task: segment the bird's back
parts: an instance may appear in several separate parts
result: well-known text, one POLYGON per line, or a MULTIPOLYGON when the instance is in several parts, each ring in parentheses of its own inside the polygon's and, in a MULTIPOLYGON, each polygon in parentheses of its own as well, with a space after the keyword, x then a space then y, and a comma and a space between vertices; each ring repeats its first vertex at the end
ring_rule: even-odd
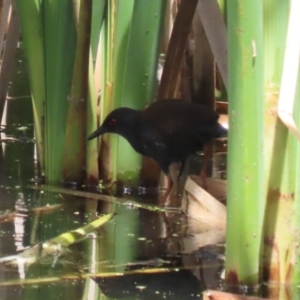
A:
POLYGON ((145 154, 156 159, 162 168, 166 170, 170 163, 177 161, 183 161, 191 154, 202 148, 203 143, 214 137, 219 135, 218 114, 213 110, 202 105, 180 100, 173 100, 161 100, 154 103, 142 112, 141 136, 144 146, 145 154))

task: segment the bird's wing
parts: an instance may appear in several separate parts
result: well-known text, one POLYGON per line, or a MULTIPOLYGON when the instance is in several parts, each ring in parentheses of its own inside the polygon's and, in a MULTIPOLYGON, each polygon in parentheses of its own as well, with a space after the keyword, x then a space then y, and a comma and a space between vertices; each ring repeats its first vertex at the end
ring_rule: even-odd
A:
POLYGON ((142 130, 141 131, 142 133, 140 138, 145 149, 148 149, 150 152, 152 147, 153 148, 155 147, 160 150, 157 151, 164 151, 167 147, 167 146, 163 137, 164 136, 164 132, 162 131, 158 131, 155 127, 149 126, 144 126, 142 130))
POLYGON ((172 146, 180 145, 192 139, 197 139, 201 138, 205 136, 211 136, 211 132, 212 128, 211 125, 205 122, 207 120, 199 120, 198 119, 196 123, 193 119, 182 118, 180 115, 178 118, 166 118, 160 121, 159 127, 154 123, 151 135, 151 139, 162 146, 167 147, 167 145, 172 146))
POLYGON ((143 119, 145 120, 145 123, 151 123, 156 130, 160 132, 160 135, 163 140, 167 140, 171 137, 177 136, 181 140, 187 138, 205 138, 206 136, 211 137, 215 135, 214 133, 219 116, 215 111, 205 106, 197 104, 193 104, 180 100, 162 100, 156 102, 149 107, 144 113, 143 119))
POLYGON ((141 131, 142 133, 140 137, 141 142, 143 149, 143 154, 155 160, 159 165, 162 170, 165 174, 168 174, 169 170, 170 158, 168 154, 169 149, 165 139, 164 139, 162 134, 161 132, 156 130, 155 127, 148 126, 144 126, 142 130, 141 131))

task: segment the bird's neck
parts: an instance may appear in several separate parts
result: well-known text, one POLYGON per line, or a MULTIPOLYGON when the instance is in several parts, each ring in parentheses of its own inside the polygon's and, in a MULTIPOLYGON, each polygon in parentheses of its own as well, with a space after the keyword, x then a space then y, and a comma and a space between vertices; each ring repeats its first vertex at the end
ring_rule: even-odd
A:
POLYGON ((120 135, 127 140, 134 149, 136 151, 143 154, 142 151, 142 143, 140 137, 140 111, 134 110, 129 108, 126 112, 126 122, 124 122, 122 126, 118 129, 118 134, 120 135))
POLYGON ((127 140, 135 151, 139 153, 143 154, 142 150, 142 145, 139 133, 138 128, 133 128, 135 129, 131 130, 128 127, 128 131, 126 130, 124 130, 119 134, 127 140))

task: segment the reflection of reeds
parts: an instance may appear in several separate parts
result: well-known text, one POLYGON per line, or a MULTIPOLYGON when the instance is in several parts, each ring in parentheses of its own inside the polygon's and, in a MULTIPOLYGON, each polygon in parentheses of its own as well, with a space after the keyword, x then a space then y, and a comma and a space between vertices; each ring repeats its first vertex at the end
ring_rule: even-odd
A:
MULTIPOLYGON (((2 282, 0 284, 1 287, 6 286, 25 285, 29 285, 49 283, 55 283, 65 281, 72 281, 77 280, 82 281, 83 279, 100 277, 101 278, 108 278, 124 276, 128 275, 141 274, 158 274, 172 272, 172 271, 177 272, 182 269, 184 270, 188 269, 189 270, 197 270, 200 266, 196 266, 192 265, 194 266, 189 266, 169 268, 165 267, 159 268, 151 268, 147 269, 143 268, 135 270, 129 271, 125 271, 121 273, 120 272, 86 273, 81 273, 80 275, 74 274, 69 274, 58 277, 35 278, 33 279, 17 280, 2 282)), ((208 265, 207 268, 211 268, 212 265, 208 265)), ((202 268, 206 268, 204 265, 202 268)), ((219 264, 216 265, 219 266, 219 264)))
POLYGON ((41 207, 30 209, 25 212, 16 212, 18 211, 12 212, 7 212, 0 214, 0 223, 13 222, 15 218, 15 217, 19 216, 20 217, 24 217, 30 215, 36 215, 48 213, 52 213, 52 212, 62 208, 63 206, 63 204, 58 204, 56 205, 48 205, 41 207))
POLYGON ((64 233, 52 239, 36 245, 25 250, 21 254, 1 258, 0 263, 3 263, 12 265, 16 265, 20 259, 28 266, 31 264, 35 263, 41 258, 48 256, 54 257, 57 255, 62 255, 68 251, 67 247, 82 240, 86 238, 88 234, 105 224, 114 216, 114 213, 110 213, 100 217, 84 226, 76 229, 69 232, 64 233))
POLYGON ((63 199, 64 195, 70 195, 76 197, 81 197, 85 198, 113 203, 119 204, 134 208, 139 208, 146 209, 150 211, 156 211, 177 210, 177 209, 168 208, 160 207, 156 205, 148 204, 143 203, 129 200, 125 198, 105 195, 101 194, 83 191, 62 188, 55 186, 45 185, 47 186, 32 186, 33 189, 42 190, 46 192, 55 193, 59 193, 63 199))

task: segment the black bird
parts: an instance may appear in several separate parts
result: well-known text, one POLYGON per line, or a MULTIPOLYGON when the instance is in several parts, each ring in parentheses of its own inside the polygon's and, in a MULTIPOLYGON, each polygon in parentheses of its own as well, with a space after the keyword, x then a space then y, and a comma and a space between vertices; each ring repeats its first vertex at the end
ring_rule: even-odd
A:
POLYGON ((113 133, 118 134, 125 138, 138 153, 150 157, 156 161, 164 173, 168 176, 170 163, 181 162, 182 166, 179 175, 180 176, 186 159, 192 154, 203 149, 204 144, 208 142, 215 137, 226 136, 227 130, 218 123, 219 115, 212 109, 202 105, 178 99, 167 99, 157 101, 150 105, 144 110, 139 110, 123 107, 113 110, 106 118, 101 126, 87 138, 89 140, 106 133, 113 133))

